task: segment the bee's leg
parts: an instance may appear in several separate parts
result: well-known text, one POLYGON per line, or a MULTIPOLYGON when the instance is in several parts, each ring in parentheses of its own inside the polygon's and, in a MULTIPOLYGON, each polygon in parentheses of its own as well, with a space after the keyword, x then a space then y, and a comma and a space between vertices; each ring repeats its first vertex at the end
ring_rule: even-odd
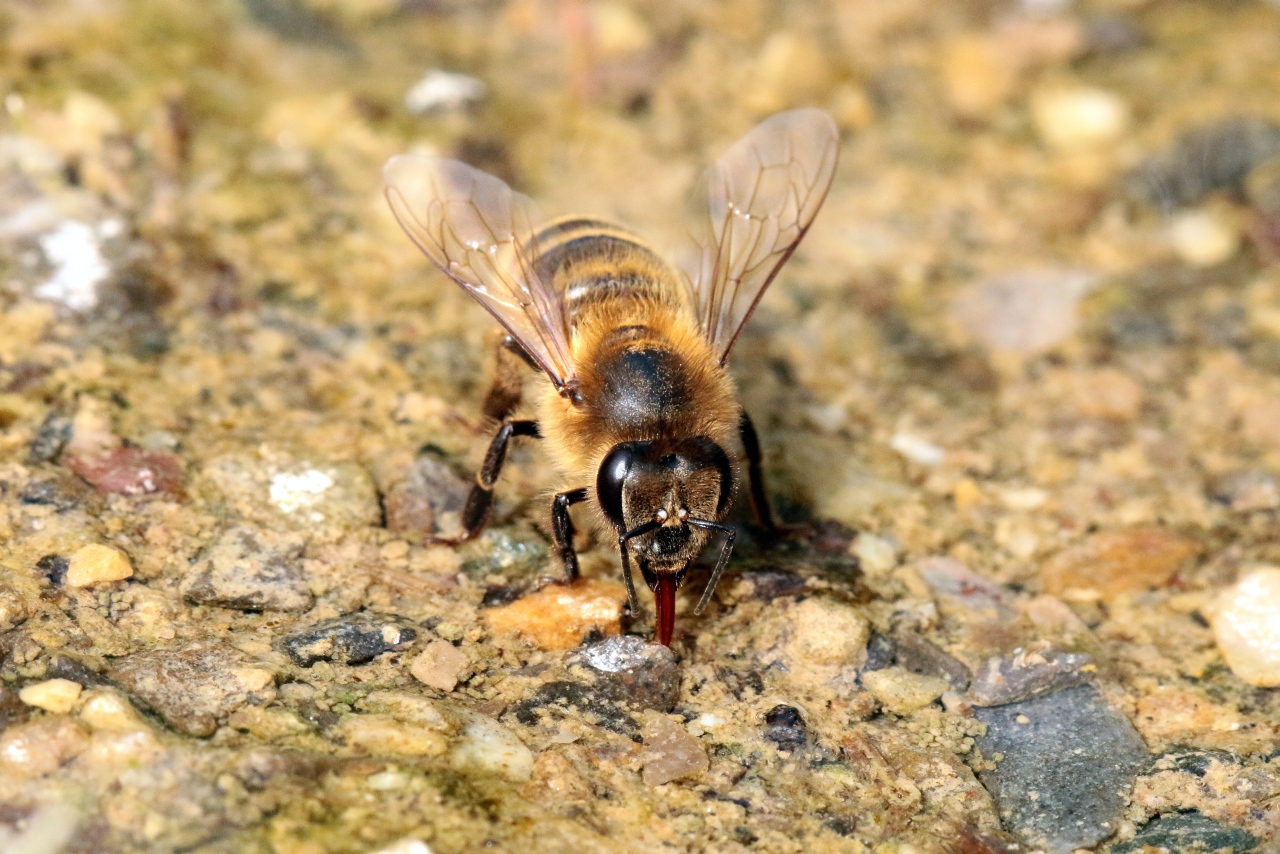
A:
POLYGON ((579 563, 573 543, 575 530, 568 508, 587 499, 588 493, 585 487, 557 494, 552 503, 552 522, 553 536, 563 564, 567 583, 573 584, 579 578, 579 563))
POLYGON ((772 532, 778 532, 764 483, 762 468, 762 454, 758 437, 750 416, 743 410, 740 421, 740 435, 747 459, 750 495, 756 516, 761 526, 772 532))
POLYGON ((494 488, 506 458, 509 443, 512 437, 523 436, 540 438, 538 422, 531 420, 504 421, 492 440, 474 484, 469 493, 462 512, 461 521, 462 530, 459 536, 452 538, 431 538, 428 542, 454 544, 469 540, 476 536, 483 528, 492 506, 494 488))
POLYGON ((537 370, 538 366, 528 354, 511 335, 507 335, 499 343, 495 351, 496 361, 493 381, 484 401, 482 409, 485 416, 499 422, 505 421, 521 403, 523 387, 522 364, 537 370))

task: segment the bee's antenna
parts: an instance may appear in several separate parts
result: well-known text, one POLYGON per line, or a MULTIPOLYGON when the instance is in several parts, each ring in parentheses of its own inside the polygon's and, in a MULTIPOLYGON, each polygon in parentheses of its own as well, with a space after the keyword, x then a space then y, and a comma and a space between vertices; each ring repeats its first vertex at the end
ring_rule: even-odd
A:
POLYGON ((631 610, 633 614, 637 614, 639 610, 638 598, 635 589, 628 552, 626 546, 627 541, 635 537, 640 536, 660 527, 662 523, 656 520, 652 520, 618 536, 618 546, 620 551, 624 577, 624 581, 627 591, 631 610))
POLYGON ((696 519, 687 519, 688 524, 704 529, 723 532, 726 536, 722 550, 710 579, 698 604, 694 610, 694 614, 699 615, 704 611, 711 597, 728 562, 736 537, 736 532, 730 527, 706 520, 696 519))

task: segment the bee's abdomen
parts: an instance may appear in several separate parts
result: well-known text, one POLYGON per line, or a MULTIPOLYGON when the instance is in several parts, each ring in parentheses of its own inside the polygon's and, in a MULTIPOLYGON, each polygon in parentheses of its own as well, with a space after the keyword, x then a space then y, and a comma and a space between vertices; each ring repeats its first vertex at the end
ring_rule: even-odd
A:
POLYGON ((534 237, 530 244, 536 254, 535 269, 543 281, 553 282, 572 322, 591 306, 616 298, 639 298, 661 302, 673 302, 678 296, 670 291, 671 275, 666 263, 637 236, 614 224, 590 218, 565 218, 546 225, 534 237))

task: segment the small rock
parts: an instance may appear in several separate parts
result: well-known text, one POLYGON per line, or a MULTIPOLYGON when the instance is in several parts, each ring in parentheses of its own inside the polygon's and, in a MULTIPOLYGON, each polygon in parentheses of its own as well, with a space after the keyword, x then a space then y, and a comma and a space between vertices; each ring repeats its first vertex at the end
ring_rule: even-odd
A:
POLYGON ((73 709, 83 689, 82 685, 65 679, 55 678, 26 686, 19 693, 20 700, 28 705, 42 709, 53 714, 66 714, 73 709))
POLYGON ((794 707, 786 705, 778 705, 766 712, 764 739, 777 745, 779 749, 789 751, 799 750, 806 745, 808 737, 807 726, 799 711, 794 707))
POLYGON ((951 558, 934 556, 922 559, 915 565, 945 612, 949 610, 962 610, 972 616, 993 620, 1009 620, 1016 614, 1011 606, 1013 598, 1010 592, 971 570, 963 564, 951 558))
POLYGON ((92 688, 85 692, 84 701, 79 712, 79 718, 96 732, 125 733, 149 729, 145 720, 125 697, 113 689, 105 688, 92 688))
POLYGON ((423 114, 439 111, 456 110, 481 100, 488 89, 484 82, 471 76, 432 68, 404 96, 405 107, 412 113, 423 114))
POLYGON ((664 645, 648 642, 633 636, 615 636, 584 648, 578 659, 596 675, 596 688, 610 699, 664 712, 670 711, 679 699, 681 672, 670 649, 664 645))
POLYGON ((681 725, 662 715, 654 715, 645 725, 642 731, 643 747, 639 757, 643 765, 642 778, 646 785, 659 786, 677 780, 695 778, 705 773, 709 767, 709 762, 701 744, 681 725))
POLYGON ((950 41, 943 46, 941 61, 942 77, 948 102, 954 111, 963 117, 981 119, 990 117, 1002 107, 1014 90, 1018 79, 1018 63, 1011 59, 996 40, 974 35, 965 35, 950 41))
POLYGON ((1264 567, 1249 572, 1234 585, 1222 592, 1208 611, 1217 644, 1232 671, 1243 680, 1257 687, 1273 688, 1280 687, 1280 568, 1264 567))
POLYGON ((334 732, 342 738, 348 746, 360 752, 376 755, 409 756, 441 756, 448 750, 448 740, 444 734, 412 724, 400 721, 390 715, 380 714, 351 714, 343 717, 334 732))
POLYGON ((1042 89, 1031 96, 1032 117, 1041 139, 1052 148, 1065 151, 1075 151, 1114 141, 1125 131, 1129 122, 1129 110, 1127 104, 1117 94, 1101 89, 1080 86, 1074 87, 1042 89))
POLYGON ((1024 701, 1075 685, 1084 684, 1093 669, 1091 657, 1085 654, 1064 652, 1054 649, 1045 641, 1039 641, 1010 655, 991 657, 979 668, 964 700, 974 706, 995 706, 1024 701))
POLYGON ((1074 335, 1078 325, 1077 304, 1093 287, 1097 278, 1093 273, 1080 270, 1026 270, 1010 272, 984 280, 964 290, 951 304, 951 313, 971 335, 991 350, 1010 352, 1026 356, 1037 354, 1051 349, 1074 335))
POLYGON ((300 562, 304 538, 295 534, 280 535, 271 531, 235 526, 221 534, 183 580, 180 590, 188 602, 246 611, 264 611, 301 612, 309 609, 314 600, 300 562))
POLYGON ((1192 851, 1219 852, 1229 850, 1235 854, 1253 850, 1258 844, 1258 840, 1246 831, 1224 825, 1192 809, 1191 812, 1157 816, 1144 825, 1133 839, 1113 845, 1110 850, 1111 854, 1127 854, 1153 849, 1160 849, 1171 852, 1188 852, 1192 851))
POLYGON ((372 854, 434 854, 429 846, 423 841, 416 839, 405 839, 396 842, 389 846, 380 849, 372 854))
POLYGON ((787 612, 787 620, 790 625, 789 633, 783 645, 783 651, 796 663, 824 666, 841 665, 860 666, 866 659, 866 645, 870 632, 867 621, 850 606, 828 599, 815 597, 803 600, 787 612))
POLYGON ((470 487, 437 455, 424 453, 418 457, 403 476, 388 487, 385 498, 387 526, 390 531, 420 536, 440 533, 445 530, 456 530, 460 522, 460 515, 470 487))
POLYGON ((953 690, 962 691, 969 686, 972 674, 968 666, 914 632, 908 631, 897 631, 893 636, 896 664, 914 674, 945 679, 953 690))
POLYGON ((533 754, 516 735, 496 721, 477 713, 467 725, 458 741, 450 752, 450 762, 455 769, 477 771, 496 774, 514 782, 526 782, 532 777, 534 762, 533 754))
POLYGON ((1041 567, 1040 575, 1046 592, 1058 596, 1070 590, 1091 592, 1106 599, 1125 593, 1135 593, 1162 586, 1200 551, 1199 542, 1161 527, 1148 526, 1121 530, 1100 532, 1057 553, 1041 567))
POLYGON ((892 539, 863 532, 859 532, 850 549, 851 553, 859 559, 860 568, 870 575, 882 575, 895 567, 898 562, 898 548, 892 539))
POLYGON ((945 460, 946 454, 945 450, 937 445, 913 434, 897 432, 890 438, 889 445, 892 449, 908 460, 929 467, 937 466, 945 460))
POLYGON ((447 693, 456 687, 461 672, 470 665, 466 654, 448 641, 438 639, 431 642, 410 664, 410 672, 417 679, 428 686, 447 693))
POLYGON ((61 715, 38 717, 28 722, 10 727, 0 734, 0 778, 10 775, 19 778, 34 778, 49 774, 81 754, 89 746, 90 738, 87 729, 77 721, 61 715))
POLYGON ((896 659, 896 650, 893 640, 888 636, 877 633, 872 633, 867 645, 867 657, 860 672, 864 673, 884 669, 894 664, 896 659))
POLYGON ((553 650, 568 649, 578 645, 592 630, 607 635, 618 635, 621 630, 621 614, 626 598, 625 588, 619 583, 597 580, 581 580, 571 585, 551 584, 508 605, 487 610, 483 614, 491 629, 497 633, 519 633, 542 649, 553 650))
POLYGON ((157 649, 139 653, 117 660, 109 670, 113 680, 157 713, 176 729, 193 736, 210 736, 232 711, 246 704, 268 704, 275 696, 275 675, 234 647, 220 642, 196 642, 178 647, 157 649))
POLYGON ((540 712, 550 717, 561 716, 573 709, 586 721, 622 735, 638 738, 639 726, 636 721, 606 697, 589 686, 567 681, 552 681, 540 686, 533 696, 517 704, 513 710, 516 720, 527 726, 537 725, 540 721, 540 712))
POLYGON ((66 585, 73 588, 86 587, 130 578, 134 571, 128 557, 120 550, 100 544, 89 544, 78 549, 70 558, 65 578, 66 585))
POLYGON ((999 707, 974 709, 976 717, 987 725, 987 733, 976 740, 984 758, 997 761, 996 769, 979 771, 979 779, 994 797, 1004 825, 1031 846, 1044 849, 1051 854, 1068 854, 1079 848, 1090 848, 1115 832, 1126 805, 1127 791, 1148 760, 1146 745, 1125 716, 1108 706, 1098 690, 1087 685, 1069 688, 1044 697, 999 707))
POLYGON ((36 569, 56 587, 61 587, 65 585, 67 572, 70 566, 70 560, 58 554, 50 554, 42 557, 36 564, 36 569))
POLYGON ((1211 208, 1183 211, 1175 214, 1169 226, 1169 242, 1174 252, 1183 263, 1193 268, 1206 268, 1215 266, 1228 260, 1236 254, 1241 244, 1241 234, 1237 223, 1231 221, 1224 212, 1211 208))
POLYGON ((741 573, 739 577, 751 584, 753 597, 765 601, 771 601, 778 598, 796 596, 807 591, 807 585, 803 576, 793 572, 777 569, 751 569, 741 573))
POLYGON ((77 455, 64 457, 63 463, 102 494, 120 494, 133 496, 158 495, 172 499, 178 499, 184 496, 180 459, 170 452, 133 447, 121 447, 101 455, 77 455))
POLYGON ((28 464, 56 461, 71 439, 73 431, 73 420, 58 409, 50 411, 41 424, 28 446, 28 464))
POLYGON ((308 667, 321 660, 341 662, 350 665, 365 664, 384 653, 398 650, 416 638, 416 629, 403 626, 393 620, 364 615, 349 615, 327 621, 287 637, 282 642, 283 649, 298 666, 308 667))
POLYGON ((946 679, 912 673, 899 666, 892 666, 887 668, 863 673, 861 682, 866 690, 890 712, 900 715, 908 715, 931 704, 952 687, 946 679))

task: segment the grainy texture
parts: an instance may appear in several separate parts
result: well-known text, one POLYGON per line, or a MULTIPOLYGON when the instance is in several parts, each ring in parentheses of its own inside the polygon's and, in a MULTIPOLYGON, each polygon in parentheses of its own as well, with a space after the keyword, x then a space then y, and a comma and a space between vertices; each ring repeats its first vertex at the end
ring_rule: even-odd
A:
MULTIPOLYGON (((440 854, 482 851, 881 854, 1012 850, 1018 832, 1062 840, 1078 825, 1063 813, 1004 811, 1017 756, 1034 752, 1016 715, 1061 703, 1048 733, 1085 720, 1076 747, 1132 727, 1151 757, 1112 780, 1114 756, 1051 754, 1039 767, 1072 761, 1068 794, 1106 803, 1088 824, 1094 849, 1189 837, 1268 852, 1280 845, 1280 712, 1269 609, 1247 581, 1280 565, 1280 100, 1280 6, 1269 0, 1000 0, 721 0, 220 0, 43 0, 0 4, 0 848, 84 854, 364 854, 408 841, 440 854), (485 532, 461 546, 447 545, 495 425, 483 423, 496 324, 410 245, 381 198, 380 171, 389 156, 418 148, 463 159, 535 198, 545 213, 614 217, 675 256, 688 235, 687 191, 705 166, 767 114, 801 105, 828 109, 842 132, 841 161, 824 208, 739 339, 728 365, 758 431, 776 515, 799 526, 777 543, 752 526, 745 488, 731 521, 739 534, 730 567, 703 616, 691 613, 710 567, 695 566, 680 593, 672 650, 652 647, 652 595, 627 608, 614 536, 592 530, 589 505, 572 507, 584 584, 566 589, 551 531, 550 496, 563 489, 543 440, 511 445, 485 532), (128 558, 81 575, 81 550, 128 558), (1002 762, 976 744, 993 734, 1010 742, 1002 762)), ((516 362, 526 402, 546 383, 516 362)))

